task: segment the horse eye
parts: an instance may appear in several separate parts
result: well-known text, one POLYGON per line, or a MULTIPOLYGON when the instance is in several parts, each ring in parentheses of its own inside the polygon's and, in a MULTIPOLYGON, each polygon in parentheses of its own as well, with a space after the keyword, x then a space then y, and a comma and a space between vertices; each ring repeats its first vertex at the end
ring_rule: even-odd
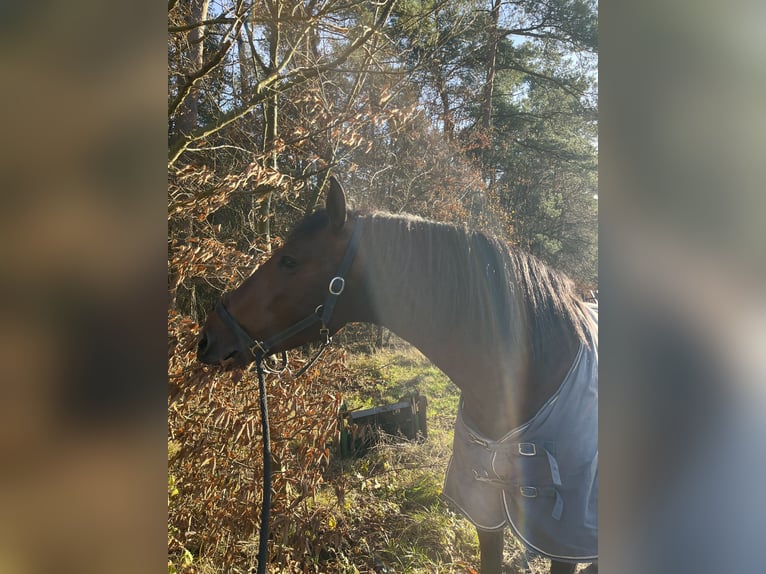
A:
POLYGON ((283 255, 279 261, 279 266, 285 269, 290 270, 295 269, 298 263, 294 258, 287 255, 283 255))

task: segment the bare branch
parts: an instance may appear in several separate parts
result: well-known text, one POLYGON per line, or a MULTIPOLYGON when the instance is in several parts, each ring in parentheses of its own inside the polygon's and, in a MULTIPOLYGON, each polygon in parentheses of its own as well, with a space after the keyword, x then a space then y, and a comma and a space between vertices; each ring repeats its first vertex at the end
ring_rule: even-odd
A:
POLYGON ((186 32, 201 27, 217 24, 236 24, 237 18, 219 16, 215 18, 187 24, 179 26, 172 26, 168 28, 168 33, 177 33, 186 32))
POLYGON ((179 107, 192 90, 196 82, 216 68, 223 60, 231 45, 231 41, 227 40, 221 46, 218 52, 206 63, 198 70, 194 73, 188 76, 184 85, 179 89, 178 93, 171 103, 168 110, 168 115, 171 116, 177 112, 179 107))
MULTIPOLYGON (((387 0, 381 6, 374 27, 365 27, 364 32, 347 46, 334 60, 325 64, 308 67, 296 68, 285 76, 281 75, 284 70, 285 64, 258 82, 255 88, 255 95, 245 104, 226 113, 211 125, 203 126, 189 134, 182 134, 170 145, 168 163, 170 169, 190 144, 213 134, 243 117, 271 95, 268 90, 272 85, 289 78, 282 86, 280 91, 287 91, 300 85, 324 72, 340 66, 355 52, 363 46, 375 35, 388 19, 396 0, 387 0)), ((242 18, 238 20, 240 27, 242 18)))

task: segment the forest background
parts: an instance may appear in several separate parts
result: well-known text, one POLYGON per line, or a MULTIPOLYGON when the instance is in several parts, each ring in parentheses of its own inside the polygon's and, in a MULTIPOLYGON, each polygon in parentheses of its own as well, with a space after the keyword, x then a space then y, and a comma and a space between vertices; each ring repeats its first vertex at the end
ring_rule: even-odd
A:
MULTIPOLYGON (((217 555, 227 565, 246 559, 248 550, 235 543, 257 532, 257 413, 233 396, 231 374, 212 373, 194 362, 194 345, 200 323, 223 291, 234 288, 276 247, 293 224, 318 206, 330 175, 340 179, 355 207, 411 213, 491 232, 571 275, 584 293, 597 289, 598 134, 597 55, 598 54, 597 7, 593 0, 169 0, 168 64, 169 548, 173 568, 190 567, 201 554, 217 555)), ((322 389, 310 383, 272 383, 273 398, 292 398, 291 411, 274 417, 292 420, 293 426, 276 431, 295 439, 278 452, 282 479, 275 486, 277 530, 284 542, 276 554, 285 568, 300 562, 290 538, 304 536, 298 526, 311 524, 304 502, 314 496, 328 462, 344 371, 343 361, 337 357, 324 366, 322 389), (279 516, 294 525, 279 531, 279 516)))

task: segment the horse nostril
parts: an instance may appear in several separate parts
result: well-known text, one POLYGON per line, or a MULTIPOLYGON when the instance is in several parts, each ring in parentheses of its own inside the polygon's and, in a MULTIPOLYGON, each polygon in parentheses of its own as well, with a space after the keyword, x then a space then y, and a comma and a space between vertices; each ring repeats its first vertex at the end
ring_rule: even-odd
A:
POLYGON ((206 350, 208 346, 208 341, 207 334, 203 333, 198 343, 198 353, 204 353, 206 350))

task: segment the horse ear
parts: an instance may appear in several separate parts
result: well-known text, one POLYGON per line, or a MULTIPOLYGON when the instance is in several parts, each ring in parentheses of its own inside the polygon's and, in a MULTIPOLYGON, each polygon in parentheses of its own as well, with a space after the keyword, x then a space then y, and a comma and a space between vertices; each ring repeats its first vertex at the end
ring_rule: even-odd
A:
POLYGON ((340 231, 344 225, 347 217, 346 208, 346 198, 342 186, 332 175, 329 180, 330 185, 326 200, 326 208, 330 221, 332 227, 334 231, 340 231))

